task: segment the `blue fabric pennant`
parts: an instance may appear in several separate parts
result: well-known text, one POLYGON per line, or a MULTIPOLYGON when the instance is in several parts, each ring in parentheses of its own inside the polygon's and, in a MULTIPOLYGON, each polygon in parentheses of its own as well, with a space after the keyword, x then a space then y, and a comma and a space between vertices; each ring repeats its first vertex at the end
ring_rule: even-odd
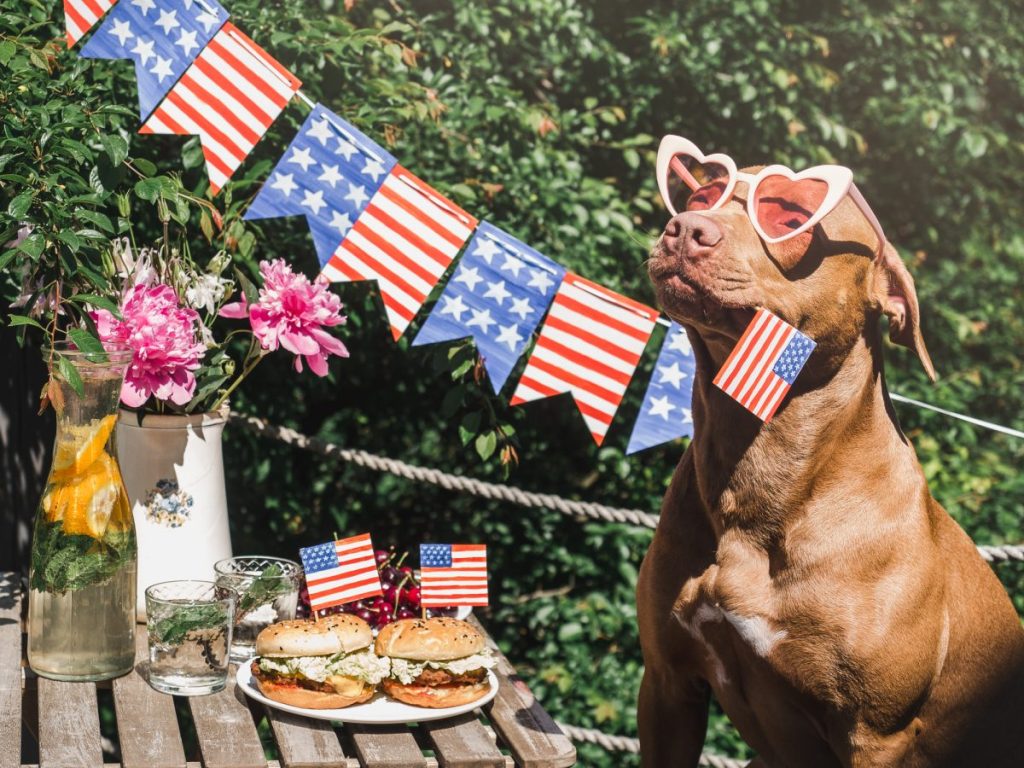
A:
POLYGON ((305 215, 312 234, 321 268, 326 264, 398 161, 353 126, 320 104, 317 104, 281 158, 244 216, 245 221, 295 215, 305 215))
POLYGON ((434 308, 413 342, 414 346, 472 337, 487 369, 494 393, 500 392, 548 308, 565 273, 564 268, 523 243, 487 222, 481 222, 462 259, 434 308))
POLYGON ((144 122, 228 19, 230 14, 215 0, 121 0, 113 8, 80 52, 80 57, 98 59, 129 59, 135 61, 140 117, 144 122))
POLYGON ((686 332, 678 323, 672 322, 664 341, 630 438, 626 453, 632 454, 684 436, 693 436, 693 423, 691 409, 692 393, 696 363, 686 332))

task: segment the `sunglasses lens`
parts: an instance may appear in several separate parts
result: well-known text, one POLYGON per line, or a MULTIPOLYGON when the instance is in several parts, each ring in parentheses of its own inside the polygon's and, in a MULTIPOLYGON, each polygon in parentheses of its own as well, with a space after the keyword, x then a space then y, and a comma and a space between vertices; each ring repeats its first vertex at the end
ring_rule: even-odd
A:
POLYGON ((705 210, 711 208, 718 202, 728 183, 728 170, 723 164, 712 162, 702 163, 692 156, 684 154, 676 154, 669 163, 667 185, 672 209, 677 212, 688 210, 705 210))
POLYGON ((754 192, 755 209, 758 223, 765 234, 772 238, 779 238, 798 230, 818 212, 828 192, 828 184, 822 180, 814 179, 793 180, 785 176, 776 174, 765 177, 754 192))

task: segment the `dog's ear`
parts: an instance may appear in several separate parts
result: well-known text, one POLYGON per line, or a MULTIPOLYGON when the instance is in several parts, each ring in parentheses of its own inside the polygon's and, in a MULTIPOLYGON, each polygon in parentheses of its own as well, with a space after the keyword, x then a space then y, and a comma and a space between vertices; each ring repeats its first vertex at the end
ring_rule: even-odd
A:
POLYGON ((891 341, 913 350, 917 355, 926 373, 933 382, 937 377, 921 333, 919 305, 912 277, 895 249, 890 243, 886 243, 882 253, 875 261, 873 267, 873 290, 880 307, 889 320, 889 336, 891 341))

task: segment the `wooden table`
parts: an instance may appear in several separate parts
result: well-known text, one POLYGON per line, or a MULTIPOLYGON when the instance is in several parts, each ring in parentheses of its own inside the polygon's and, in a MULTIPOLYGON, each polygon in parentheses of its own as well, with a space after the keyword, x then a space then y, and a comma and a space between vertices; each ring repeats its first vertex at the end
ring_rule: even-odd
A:
MULTIPOLYGON (((22 599, 20 583, 13 575, 0 573, 0 768, 28 768, 21 755, 38 753, 39 768, 100 768, 104 766, 103 739, 118 743, 123 768, 315 768, 512 768, 559 768, 576 764, 575 748, 522 682, 488 635, 486 640, 498 659, 499 692, 493 701, 474 713, 446 720, 398 726, 335 725, 284 713, 252 701, 235 689, 232 670, 226 691, 204 697, 176 698, 151 690, 138 669, 107 684, 65 683, 34 677, 23 662, 22 599), (113 700, 116 722, 100 724, 100 696, 113 700)), ((146 627, 139 625, 137 660, 146 659, 146 627)))

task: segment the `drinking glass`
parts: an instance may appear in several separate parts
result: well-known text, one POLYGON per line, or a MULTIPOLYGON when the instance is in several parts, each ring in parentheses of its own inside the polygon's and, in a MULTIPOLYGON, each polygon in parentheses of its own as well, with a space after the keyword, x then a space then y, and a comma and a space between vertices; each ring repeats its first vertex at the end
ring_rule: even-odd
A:
POLYGON ((261 556, 240 556, 221 560, 215 564, 216 583, 234 590, 239 596, 234 618, 230 657, 232 662, 240 663, 254 656, 256 638, 261 630, 275 622, 295 618, 301 577, 303 572, 301 566, 291 560, 261 556))
POLYGON ((225 689, 229 664, 229 652, 237 595, 231 588, 208 581, 183 580, 163 582, 151 586, 145 590, 149 647, 149 684, 158 691, 176 695, 192 696, 209 694, 225 689))

